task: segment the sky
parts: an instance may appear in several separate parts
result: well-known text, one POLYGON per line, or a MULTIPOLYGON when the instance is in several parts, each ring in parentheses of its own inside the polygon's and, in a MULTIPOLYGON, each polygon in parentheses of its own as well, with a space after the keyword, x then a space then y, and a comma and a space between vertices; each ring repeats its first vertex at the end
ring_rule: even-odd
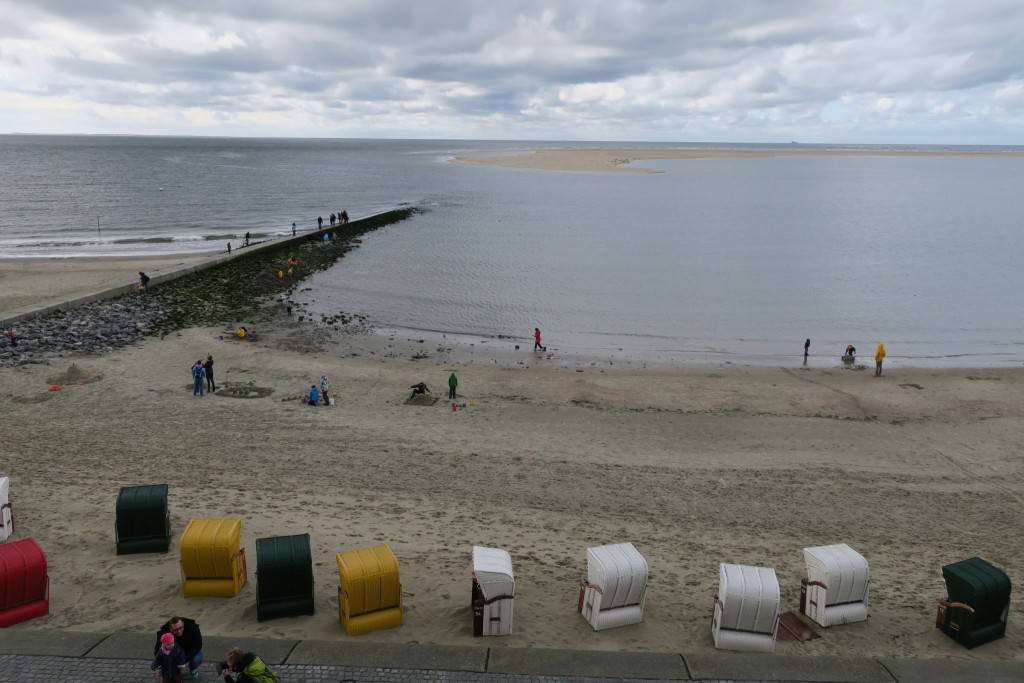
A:
POLYGON ((192 135, 256 137, 399 138, 499 140, 1024 145, 1024 1, 1015 0, 0 0, 0 133, 192 135))

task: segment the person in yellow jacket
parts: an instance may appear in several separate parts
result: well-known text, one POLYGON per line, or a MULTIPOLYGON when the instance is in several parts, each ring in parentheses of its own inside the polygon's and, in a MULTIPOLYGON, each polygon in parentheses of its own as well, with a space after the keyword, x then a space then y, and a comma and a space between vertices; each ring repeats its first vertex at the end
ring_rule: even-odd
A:
POLYGON ((875 376, 881 376, 882 372, 882 366, 886 353, 883 343, 879 343, 876 351, 875 358, 876 368, 875 372, 875 376))

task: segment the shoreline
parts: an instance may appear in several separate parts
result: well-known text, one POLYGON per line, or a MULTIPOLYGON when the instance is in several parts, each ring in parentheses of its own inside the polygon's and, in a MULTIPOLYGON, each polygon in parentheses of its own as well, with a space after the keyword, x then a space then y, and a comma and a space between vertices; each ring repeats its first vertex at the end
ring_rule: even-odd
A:
MULTIPOLYGON (((601 368, 623 371, 680 367, 714 368, 722 367, 801 367, 802 355, 773 352, 782 342, 758 344, 748 342, 735 348, 710 349, 704 341, 691 348, 676 340, 659 340, 645 347, 635 339, 602 339, 588 345, 545 337, 546 354, 532 354, 532 338, 396 327, 363 320, 347 329, 360 328, 365 338, 359 344, 378 353, 387 353, 388 345, 396 339, 416 340, 421 353, 436 359, 452 359, 458 362, 480 362, 509 366, 538 365, 567 368, 601 368)), ((137 280, 136 269, 144 269, 150 277, 159 277, 163 272, 198 264, 209 258, 222 258, 220 254, 167 258, 161 255, 142 257, 104 257, 48 258, 26 263, 20 258, 0 260, 0 319, 20 309, 66 301, 75 296, 92 294, 107 287, 131 285, 137 280)), ((929 357, 902 356, 895 352, 899 347, 887 343, 886 369, 1005 369, 1021 366, 1019 357, 1003 360, 984 354, 955 353, 929 357), (971 363, 970 359, 987 359, 971 363)), ((821 342, 815 349, 835 347, 835 353, 812 352, 808 367, 847 370, 873 370, 873 352, 868 349, 858 356, 855 366, 845 366, 840 359, 842 344, 821 342)), ((324 326, 299 306, 297 314, 305 314, 309 326, 324 326)), ((292 287, 302 287, 301 279, 290 282, 292 287)), ((341 331, 347 328, 343 325, 331 325, 341 331)))
POLYGON ((877 156, 910 157, 918 156, 991 157, 1024 156, 1024 152, 1004 152, 941 150, 873 150, 800 148, 796 147, 765 150, 759 149, 656 149, 633 148, 606 149, 602 148, 526 149, 515 153, 502 152, 488 157, 485 152, 479 155, 453 157, 450 162, 537 170, 634 173, 661 173, 663 170, 632 165, 637 161, 652 160, 680 160, 734 158, 766 158, 784 156, 877 156))

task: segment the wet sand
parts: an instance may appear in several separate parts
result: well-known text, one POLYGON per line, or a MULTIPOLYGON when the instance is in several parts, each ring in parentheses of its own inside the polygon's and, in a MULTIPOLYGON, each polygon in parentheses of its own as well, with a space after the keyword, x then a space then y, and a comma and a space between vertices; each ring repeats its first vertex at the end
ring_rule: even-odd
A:
POLYGON ((619 149, 577 148, 527 150, 520 153, 503 152, 488 156, 485 152, 479 155, 454 158, 453 162, 530 169, 596 172, 655 173, 663 171, 635 163, 642 160, 724 158, 757 158, 783 156, 1003 156, 1019 156, 1019 153, 1002 153, 947 151, 851 150, 847 149, 827 150, 802 148, 795 146, 791 149, 759 150, 743 150, 643 149, 619 149))

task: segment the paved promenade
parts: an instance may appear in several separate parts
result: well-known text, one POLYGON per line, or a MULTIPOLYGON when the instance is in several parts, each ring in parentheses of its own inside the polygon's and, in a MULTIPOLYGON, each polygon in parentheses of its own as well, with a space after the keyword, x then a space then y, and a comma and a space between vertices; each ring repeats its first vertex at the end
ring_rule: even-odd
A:
MULTIPOLYGON (((580 651, 494 647, 494 639, 480 639, 480 646, 455 646, 388 644, 362 640, 319 641, 210 636, 203 639, 207 661, 201 667, 201 680, 216 682, 215 665, 233 645, 259 654, 288 683, 598 683, 652 681, 867 683, 917 683, 952 682, 1019 683, 1024 680, 1024 662, 957 660, 907 660, 860 658, 809 657, 721 652, 696 654, 580 651)), ((0 630, 0 683, 49 683, 68 682, 151 683, 155 679, 148 669, 148 657, 155 644, 153 633, 94 633, 59 630, 50 631, 10 628, 0 630)))

